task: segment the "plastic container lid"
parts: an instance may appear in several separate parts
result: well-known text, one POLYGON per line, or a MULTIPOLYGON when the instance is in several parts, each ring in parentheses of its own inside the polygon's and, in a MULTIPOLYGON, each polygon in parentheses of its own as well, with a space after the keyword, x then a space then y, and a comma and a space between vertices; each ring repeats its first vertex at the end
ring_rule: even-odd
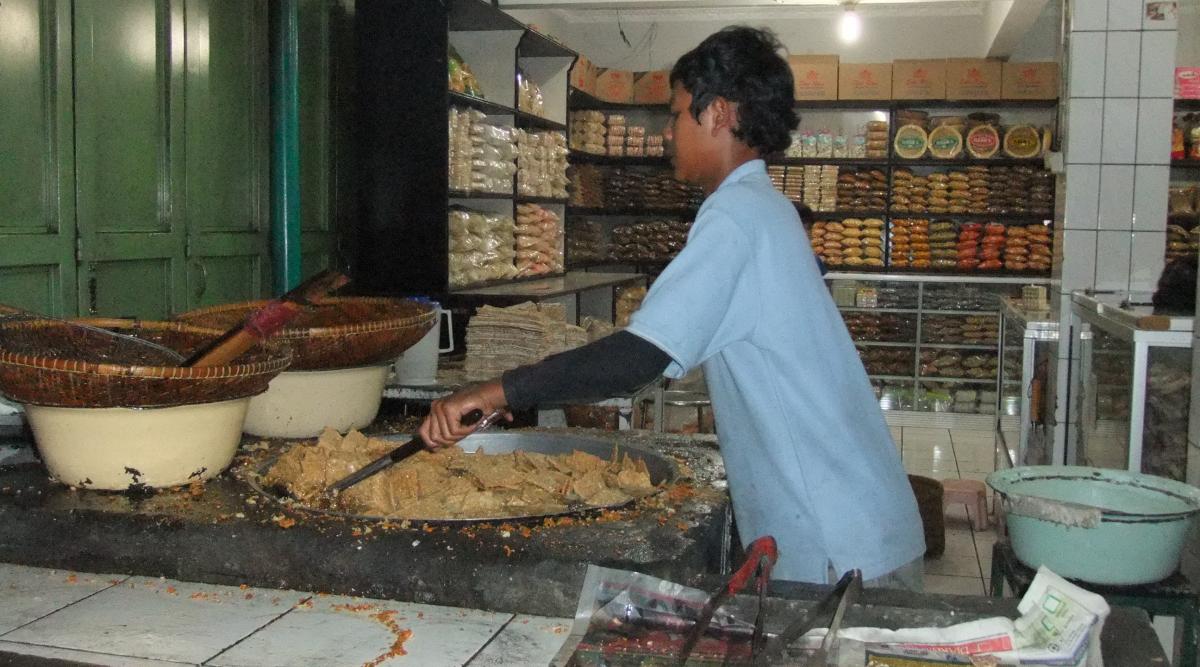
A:
POLYGON ((1006 133, 1004 139, 1004 151, 1006 155, 1015 158, 1034 158, 1041 152, 1041 137, 1036 129, 1028 125, 1020 125, 1010 128, 1006 133))
POLYGON ((982 125, 974 128, 968 133, 966 140, 966 149, 972 157, 981 159, 993 157, 999 151, 1000 145, 999 133, 991 125, 982 125))
POLYGON ((936 128, 929 133, 928 137, 929 151, 935 158, 944 159, 951 159, 959 156, 963 149, 963 138, 961 133, 953 127, 948 125, 944 125, 936 128))
POLYGON ((898 129, 893 144, 896 155, 905 159, 917 159, 923 157, 929 145, 929 138, 924 129, 916 125, 908 124, 898 129))

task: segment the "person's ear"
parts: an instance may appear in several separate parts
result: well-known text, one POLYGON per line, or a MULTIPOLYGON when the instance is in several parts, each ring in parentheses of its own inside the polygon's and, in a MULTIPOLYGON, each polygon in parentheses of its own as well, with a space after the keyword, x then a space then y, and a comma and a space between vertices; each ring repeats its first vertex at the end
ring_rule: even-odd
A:
POLYGON ((712 133, 714 137, 720 129, 725 129, 733 130, 737 125, 737 106, 726 98, 717 96, 709 107, 712 119, 712 133))

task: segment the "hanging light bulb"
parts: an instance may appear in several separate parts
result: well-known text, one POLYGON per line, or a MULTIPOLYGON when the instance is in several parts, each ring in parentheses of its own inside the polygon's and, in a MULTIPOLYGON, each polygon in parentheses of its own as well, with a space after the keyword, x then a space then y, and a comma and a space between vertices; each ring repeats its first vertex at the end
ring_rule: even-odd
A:
POLYGON ((861 18, 852 3, 846 3, 838 25, 838 35, 842 42, 849 44, 857 42, 861 35, 862 31, 862 23, 861 18))

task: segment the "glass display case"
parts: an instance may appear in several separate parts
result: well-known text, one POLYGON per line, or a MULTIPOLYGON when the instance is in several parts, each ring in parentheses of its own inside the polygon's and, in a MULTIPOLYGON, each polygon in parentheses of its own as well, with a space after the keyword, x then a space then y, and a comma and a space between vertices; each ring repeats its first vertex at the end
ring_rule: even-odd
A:
POLYGON ((1054 344, 1059 340, 1059 322, 1053 320, 1050 311, 1025 309, 1022 298, 1005 297, 1000 300, 1000 337, 1002 342, 996 426, 997 438, 997 469, 1022 465, 1044 465, 1063 461, 1064 444, 1053 439, 1053 406, 1046 400, 1050 393, 1046 389, 1049 365, 1055 362, 1054 344), (1015 432, 1010 429, 1007 417, 1017 420, 1015 432))
POLYGON ((1193 318, 1156 315, 1139 295, 1093 294, 1075 291, 1072 296, 1072 310, 1079 361, 1079 379, 1076 385, 1078 431, 1067 453, 1068 462, 1101 467, 1129 469, 1185 482, 1191 378, 1193 318))
POLYGON ((951 282, 937 276, 915 275, 880 275, 865 273, 831 273, 826 276, 833 298, 843 317, 884 410, 894 410, 989 415, 996 412, 1000 329, 999 298, 1017 294, 1027 279, 961 277, 951 282))

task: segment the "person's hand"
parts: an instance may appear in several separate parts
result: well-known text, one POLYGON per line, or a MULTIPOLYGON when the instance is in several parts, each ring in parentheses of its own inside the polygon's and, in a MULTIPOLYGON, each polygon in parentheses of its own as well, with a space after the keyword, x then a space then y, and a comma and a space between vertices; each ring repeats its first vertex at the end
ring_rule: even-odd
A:
MULTIPOLYGON (((430 411, 417 432, 431 450, 453 445, 474 431, 474 425, 463 425, 462 418, 474 410, 480 410, 485 417, 493 412, 506 409, 507 402, 502 385, 498 380, 468 387, 455 393, 432 402, 430 411)), ((513 420, 512 414, 506 411, 504 416, 509 421, 513 420)))

